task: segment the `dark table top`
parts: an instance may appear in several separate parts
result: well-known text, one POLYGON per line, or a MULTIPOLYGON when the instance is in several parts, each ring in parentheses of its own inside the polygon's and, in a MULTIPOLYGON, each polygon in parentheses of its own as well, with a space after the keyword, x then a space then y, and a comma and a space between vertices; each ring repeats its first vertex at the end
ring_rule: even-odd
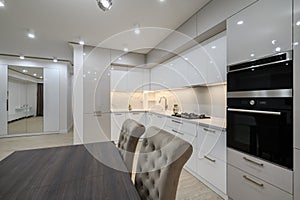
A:
POLYGON ((120 155, 113 143, 109 142, 98 143, 85 145, 79 145, 42 149, 22 151, 15 152, 0 162, 0 200, 11 199, 19 199, 26 200, 43 199, 41 200, 52 199, 58 200, 61 199, 78 199, 82 200, 89 199, 112 200, 139 200, 140 198, 132 182, 120 155))

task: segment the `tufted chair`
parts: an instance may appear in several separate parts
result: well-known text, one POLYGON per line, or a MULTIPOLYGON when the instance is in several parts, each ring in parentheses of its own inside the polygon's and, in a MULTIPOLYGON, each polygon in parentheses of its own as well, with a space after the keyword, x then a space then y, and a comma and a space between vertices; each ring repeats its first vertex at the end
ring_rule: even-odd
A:
POLYGON ((174 200, 176 197, 178 182, 183 166, 190 157, 193 150, 191 145, 183 140, 163 130, 151 126, 146 132, 146 135, 142 143, 137 164, 137 171, 135 179, 135 186, 142 200, 174 200))
POLYGON ((141 136, 145 131, 145 127, 137 122, 131 119, 128 119, 123 123, 119 139, 118 144, 119 151, 123 159, 130 174, 131 174, 132 170, 133 161, 136 148, 138 141, 141 136))

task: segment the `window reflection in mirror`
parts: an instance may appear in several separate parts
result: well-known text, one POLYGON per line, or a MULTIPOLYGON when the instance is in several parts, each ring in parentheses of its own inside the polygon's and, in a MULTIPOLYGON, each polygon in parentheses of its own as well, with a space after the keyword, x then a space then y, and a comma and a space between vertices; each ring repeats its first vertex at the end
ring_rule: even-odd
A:
POLYGON ((8 98, 7 102, 8 116, 8 134, 15 134, 38 133, 42 133, 43 129, 44 103, 43 68, 33 67, 9 66, 8 69, 8 98))

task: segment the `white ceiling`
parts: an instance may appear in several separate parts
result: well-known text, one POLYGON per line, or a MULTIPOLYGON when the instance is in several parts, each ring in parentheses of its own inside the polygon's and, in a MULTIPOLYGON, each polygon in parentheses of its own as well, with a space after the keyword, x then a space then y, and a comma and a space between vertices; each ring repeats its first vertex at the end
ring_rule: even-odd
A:
POLYGON ((144 53, 159 43, 170 32, 165 30, 148 28, 138 36, 134 35, 133 32, 128 30, 134 28, 137 23, 142 27, 159 27, 169 29, 175 29, 206 4, 210 0, 166 0, 163 3, 158 0, 113 0, 113 6, 110 11, 104 12, 98 8, 96 0, 6 0, 6 5, 4 9, 0 9, 0 53, 22 54, 27 55, 49 57, 56 57, 64 59, 72 59, 72 53, 71 49, 68 45, 68 41, 78 42, 80 37, 89 45, 97 46, 105 40, 100 46, 119 49, 126 47, 130 49, 135 48, 144 53), (34 40, 27 38, 26 33, 27 29, 34 29, 36 36, 34 40), (111 37, 117 34, 123 32, 124 37, 111 37), (140 50, 144 48, 147 50, 140 50))

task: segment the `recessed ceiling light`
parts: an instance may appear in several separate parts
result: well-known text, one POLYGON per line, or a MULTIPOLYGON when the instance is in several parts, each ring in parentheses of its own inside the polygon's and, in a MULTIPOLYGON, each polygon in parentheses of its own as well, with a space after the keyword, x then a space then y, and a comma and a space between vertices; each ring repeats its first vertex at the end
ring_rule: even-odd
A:
POLYGON ((5 7, 5 3, 4 0, 0 0, 0 7, 5 7))
POLYGON ((238 21, 237 24, 237 25, 241 25, 245 22, 241 20, 242 21, 238 21))
POLYGON ((299 44, 299 42, 294 42, 293 44, 294 46, 298 46, 299 44))
POLYGON ((38 77, 41 79, 43 79, 43 76, 38 77))
POLYGON ((83 53, 83 56, 86 56, 86 53, 83 53))
POLYGON ((36 72, 35 74, 34 72, 33 76, 37 76, 36 72))
POLYGON ((297 21, 296 24, 298 26, 300 26, 300 21, 297 21))
POLYGON ((188 58, 186 57, 183 59, 188 60, 188 58))
POLYGON ((20 59, 23 60, 26 58, 22 55, 20 55, 20 59))
POLYGON ((99 7, 104 11, 110 10, 112 6, 112 0, 96 0, 99 7))
POLYGON ((126 52, 130 51, 129 50, 126 46, 123 50, 126 52))
POLYGON ((280 46, 279 48, 278 46, 275 50, 276 52, 280 52, 281 50, 280 46))
POLYGON ((32 39, 36 38, 35 37, 35 34, 33 33, 28 33, 27 36, 32 39))
POLYGON ((166 0, 159 0, 160 2, 164 2, 166 0))
POLYGON ((23 73, 27 73, 29 71, 25 69, 22 70, 23 73))
POLYGON ((272 43, 274 46, 277 42, 277 40, 272 40, 271 44, 272 43))
POLYGON ((54 63, 57 63, 58 61, 57 57, 56 59, 55 57, 53 60, 54 63))
POLYGON ((119 57, 118 60, 122 60, 122 57, 119 57))
POLYGON ((215 49, 216 49, 216 46, 213 46, 210 48, 215 49))
POLYGON ((80 45, 84 45, 86 43, 82 40, 80 40, 79 43, 80 45))
POLYGON ((135 34, 138 35, 139 35, 141 31, 140 32, 140 28, 135 28, 134 31, 135 34))
POLYGON ((250 56, 253 57, 256 55, 252 53, 250 56))

